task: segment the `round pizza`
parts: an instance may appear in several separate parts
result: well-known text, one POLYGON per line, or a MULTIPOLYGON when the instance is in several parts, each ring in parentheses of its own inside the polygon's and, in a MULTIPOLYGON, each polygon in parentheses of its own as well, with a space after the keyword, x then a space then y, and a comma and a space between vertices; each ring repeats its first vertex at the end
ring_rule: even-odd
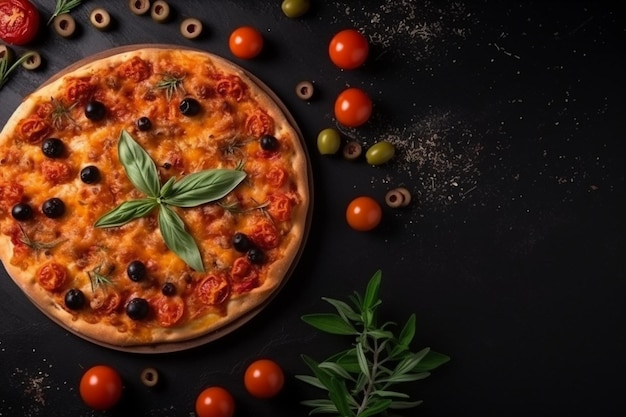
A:
POLYGON ((255 314, 284 283, 296 263, 306 239, 311 207, 311 181, 307 153, 296 125, 280 103, 263 84, 231 62, 207 52, 163 46, 136 46, 110 52, 72 66, 25 98, 0 132, 0 258, 9 276, 42 311, 69 330, 89 340, 112 347, 160 347, 206 340, 255 314))

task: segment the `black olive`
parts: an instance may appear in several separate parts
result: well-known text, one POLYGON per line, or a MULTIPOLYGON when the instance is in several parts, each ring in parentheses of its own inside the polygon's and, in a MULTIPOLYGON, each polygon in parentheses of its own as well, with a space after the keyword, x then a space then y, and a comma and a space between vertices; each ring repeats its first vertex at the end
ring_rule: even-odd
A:
POLYGON ((23 203, 18 203, 12 207, 12 211, 11 211, 13 218, 19 221, 25 221, 31 219, 33 216, 33 211, 30 205, 23 203))
POLYGON ((81 170, 80 175, 81 181, 87 184, 92 184, 98 182, 100 178, 100 173, 99 169, 95 166, 86 166, 81 170))
POLYGON ((253 247, 253 243, 245 233, 238 232, 234 234, 232 241, 233 247, 239 252, 244 253, 253 247))
POLYGON ((247 253, 247 257, 250 262, 258 265, 264 263, 265 259, 265 255, 261 249, 257 248, 251 248, 247 253))
POLYGON ((128 264, 127 269, 127 274, 129 278, 133 281, 138 282, 144 279, 146 275, 147 270, 145 264, 138 260, 134 260, 128 264))
POLYGON ((129 317, 133 320, 140 320, 144 318, 148 315, 150 311, 150 307, 148 301, 142 298, 137 297, 130 300, 126 306, 126 312, 129 317))
POLYGON ((182 114, 186 116, 192 116, 196 115, 200 112, 201 108, 200 103, 196 99, 188 97, 182 100, 179 105, 179 109, 182 114))
POLYGON ((65 148, 64 144, 60 139, 56 138, 46 138, 42 143, 41 148, 44 155, 50 158, 59 158, 63 156, 65 152, 65 148))
POLYGON ((277 138, 271 135, 265 135, 260 138, 260 145, 263 150, 270 151, 274 151, 278 149, 279 143, 277 138))
POLYGON ((106 109, 103 103, 96 101, 91 101, 86 104, 85 110, 85 115, 89 120, 96 121, 102 120, 106 114, 106 109))
POLYGON ((65 212, 65 203, 60 199, 55 197, 47 200, 43 203, 42 207, 42 211, 47 217, 52 218, 58 218, 62 216, 65 212))
POLYGON ((86 299, 82 291, 74 288, 69 290, 65 295, 64 300, 66 307, 72 310, 79 310, 85 305, 86 299))
POLYGON ((140 131, 147 131, 151 129, 152 127, 152 123, 150 119, 149 118, 144 116, 139 118, 136 123, 137 127, 140 131))
POLYGON ((162 287, 161 291, 163 295, 167 296, 171 296, 176 294, 176 286, 171 282, 166 282, 162 287))

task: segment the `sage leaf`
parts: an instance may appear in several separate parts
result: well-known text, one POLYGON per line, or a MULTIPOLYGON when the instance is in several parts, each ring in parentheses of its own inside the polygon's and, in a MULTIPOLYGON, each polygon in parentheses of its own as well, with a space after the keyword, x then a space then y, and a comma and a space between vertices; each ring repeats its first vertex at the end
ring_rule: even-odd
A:
POLYGON ((329 391, 329 397, 333 402, 337 409, 337 410, 342 417, 346 417, 355 416, 355 413, 351 409, 348 400, 350 394, 344 381, 337 378, 331 378, 331 388, 329 391))
POLYGON ((139 190, 150 197, 159 197, 160 186, 157 167, 154 162, 148 154, 132 137, 127 131, 122 130, 118 143, 118 156, 125 170, 127 176, 133 185, 139 190))
POLYGON ((164 240, 169 249, 175 253, 188 265, 195 270, 200 272, 204 272, 204 268, 200 252, 198 247, 192 236, 185 230, 185 226, 181 218, 169 207, 161 204, 159 212, 159 227, 164 240))
POLYGON ((322 297, 323 300, 329 303, 334 306, 340 316, 347 322, 351 321, 356 322, 360 322, 361 318, 348 304, 340 300, 332 299, 333 298, 322 297))
POLYGON ((354 378, 343 367, 336 363, 332 362, 323 362, 319 364, 319 368, 324 369, 339 376, 344 378, 345 379, 354 381, 354 378))
POLYGON ((319 314, 311 314, 302 316, 302 320, 308 324, 322 331, 333 334, 346 335, 354 335, 358 334, 357 330, 350 324, 345 322, 339 315, 330 313, 321 313, 319 314))
POLYGON ((450 357, 446 355, 430 350, 428 353, 419 363, 413 370, 415 372, 424 372, 433 370, 449 361, 450 361, 450 357))
POLYGON ((151 198, 132 200, 124 202, 99 218, 95 223, 95 227, 105 228, 112 227, 121 226, 133 220, 144 216, 150 213, 158 204, 156 200, 151 198))
POLYGON ((422 404, 424 402, 421 400, 417 401, 393 401, 389 407, 391 409, 404 409, 413 408, 418 406, 422 404))
POLYGON ((301 355, 303 360, 311 370, 315 376, 323 386, 326 390, 330 391, 332 388, 332 384, 331 380, 332 378, 330 374, 320 368, 319 367, 316 361, 309 357, 305 355, 301 355))
POLYGON ((367 285, 365 295, 363 301, 363 310, 370 310, 374 308, 380 301, 378 298, 379 289, 381 281, 382 275, 381 271, 379 269, 372 277, 367 285))
POLYGON ((358 362, 361 372, 365 377, 369 379, 370 377, 370 369, 369 364, 366 357, 362 343, 357 343, 356 348, 357 358, 358 362))
POLYGON ((389 408, 393 401, 390 399, 382 399, 380 400, 372 400, 369 404, 366 410, 361 413, 359 413, 358 417, 368 417, 377 415, 381 413, 389 408))
POLYGON ((206 203, 220 199, 225 196, 235 188, 246 176, 245 171, 224 169, 215 169, 213 170, 207 170, 189 174, 173 184, 171 191, 170 196, 162 199, 163 203, 181 207, 194 207, 206 203))
POLYGON ((320 381, 318 378, 312 376, 306 375, 296 375, 295 378, 318 388, 323 389, 325 390, 326 388, 320 381))

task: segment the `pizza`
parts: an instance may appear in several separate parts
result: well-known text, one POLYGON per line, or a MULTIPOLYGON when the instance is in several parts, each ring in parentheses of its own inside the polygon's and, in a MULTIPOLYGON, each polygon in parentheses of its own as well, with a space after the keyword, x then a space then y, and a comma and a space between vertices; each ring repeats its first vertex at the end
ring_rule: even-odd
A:
POLYGON ((129 47, 86 59, 67 69, 24 99, 0 132, 0 258, 9 276, 38 308, 65 328, 86 339, 112 347, 150 347, 205 340, 254 314, 273 296, 289 276, 301 252, 307 236, 312 197, 308 158, 297 127, 280 102, 260 81, 229 61, 208 52, 157 45, 129 47))

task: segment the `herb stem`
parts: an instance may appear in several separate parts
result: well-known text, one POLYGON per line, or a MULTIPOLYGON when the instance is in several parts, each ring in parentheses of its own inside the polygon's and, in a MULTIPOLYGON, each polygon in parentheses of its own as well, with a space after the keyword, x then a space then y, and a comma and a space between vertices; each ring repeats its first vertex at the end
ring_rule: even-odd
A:
MULTIPOLYGON (((363 413, 368 407, 372 392, 375 387, 376 378, 378 373, 379 367, 379 356, 380 350, 378 347, 378 341, 375 337, 373 341, 374 345, 374 349, 368 347, 372 354, 371 374, 366 386, 363 391, 363 397, 360 405, 356 413, 357 417, 363 413)), ((363 339, 367 339, 367 330, 364 331, 363 339)))

